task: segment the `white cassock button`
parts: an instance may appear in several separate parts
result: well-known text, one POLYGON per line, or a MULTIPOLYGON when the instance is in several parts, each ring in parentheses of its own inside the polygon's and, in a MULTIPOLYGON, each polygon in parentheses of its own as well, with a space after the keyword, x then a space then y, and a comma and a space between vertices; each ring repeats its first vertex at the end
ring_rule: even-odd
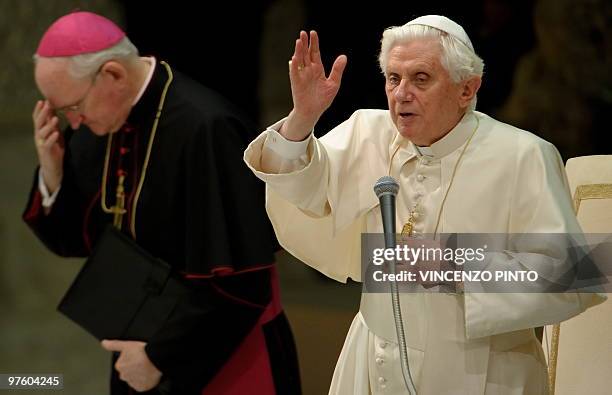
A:
POLYGON ((417 180, 418 182, 422 182, 425 178, 426 177, 421 174, 418 174, 417 176, 417 180))
POLYGON ((384 377, 380 377, 379 376, 378 381, 380 385, 384 385, 386 383, 386 379, 384 377))
POLYGON ((379 357, 377 359, 376 357, 376 362, 378 365, 382 365, 384 363, 384 359, 379 357))
POLYGON ((387 343, 385 342, 380 342, 379 347, 380 345, 380 348, 384 349, 387 345, 387 343))

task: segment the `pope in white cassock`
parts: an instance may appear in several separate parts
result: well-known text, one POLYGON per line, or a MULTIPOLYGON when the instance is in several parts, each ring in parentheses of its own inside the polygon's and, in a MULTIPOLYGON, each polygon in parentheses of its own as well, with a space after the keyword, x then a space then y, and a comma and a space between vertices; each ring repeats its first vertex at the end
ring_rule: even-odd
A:
MULTIPOLYGON (((328 276, 344 283, 348 277, 361 282, 360 257, 361 233, 382 233, 381 215, 372 186, 380 176, 391 175, 401 184, 397 200, 398 233, 406 223, 412 234, 453 233, 580 233, 569 197, 562 161, 554 146, 532 134, 500 122, 474 110, 484 63, 475 53, 471 41, 462 27, 445 17, 429 15, 415 19, 405 25, 387 29, 383 35, 379 61, 384 77, 389 110, 360 110, 319 140, 311 133, 317 121, 336 96, 348 58, 339 55, 327 78, 320 57, 317 32, 301 32, 289 68, 294 107, 288 116, 263 132, 245 151, 245 160, 254 173, 267 183, 267 209, 281 244, 287 251, 328 276)), ((542 350, 533 328, 569 318, 602 301, 600 295, 571 293, 467 293, 462 294, 402 293, 401 300, 410 369, 419 395, 462 394, 547 394, 546 366, 542 350)), ((407 394, 403 379, 389 293, 363 293, 359 311, 350 328, 331 382, 330 394, 407 394)), ((488 259, 487 269, 501 268, 535 270, 543 276, 555 272, 555 252, 526 241, 488 259)))

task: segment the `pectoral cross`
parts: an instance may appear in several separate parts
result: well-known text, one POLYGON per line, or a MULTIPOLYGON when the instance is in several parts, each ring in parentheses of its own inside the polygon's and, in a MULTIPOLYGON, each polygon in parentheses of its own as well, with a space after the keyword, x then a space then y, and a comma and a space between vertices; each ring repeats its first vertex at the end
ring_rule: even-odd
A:
POLYGON ((411 215, 408 220, 404 225, 401 233, 402 235, 406 235, 410 237, 412 235, 414 224, 414 219, 412 215, 411 215))
POLYGON ((121 229, 123 215, 127 212, 124 208, 125 204, 125 191, 123 183, 124 183, 125 176, 124 174, 120 174, 116 191, 116 204, 110 208, 110 209, 114 216, 113 224, 117 229, 121 229))
POLYGON ((417 213, 418 202, 416 202, 410 210, 409 216, 407 221, 403 226, 401 234, 405 236, 411 237, 414 229, 414 224, 418 214, 417 213))

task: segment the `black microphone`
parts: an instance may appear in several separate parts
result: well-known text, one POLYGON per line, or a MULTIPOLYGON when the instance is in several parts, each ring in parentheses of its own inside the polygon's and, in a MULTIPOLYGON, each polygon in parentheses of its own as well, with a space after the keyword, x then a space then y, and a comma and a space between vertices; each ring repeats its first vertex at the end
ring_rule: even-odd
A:
POLYGON ((387 176, 383 176, 377 180, 373 188, 375 193, 379 199, 382 218, 385 241, 385 247, 394 249, 396 245, 395 233, 396 233, 395 199, 399 189, 399 185, 393 177, 387 176))

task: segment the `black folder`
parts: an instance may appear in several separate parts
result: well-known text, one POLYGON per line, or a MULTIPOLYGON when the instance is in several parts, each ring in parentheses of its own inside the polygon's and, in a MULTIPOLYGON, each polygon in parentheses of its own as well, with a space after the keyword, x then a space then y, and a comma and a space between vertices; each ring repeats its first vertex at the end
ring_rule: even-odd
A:
POLYGON ((148 341, 163 325, 179 300, 187 291, 187 287, 177 278, 173 276, 171 268, 168 264, 154 257, 135 243, 132 239, 109 225, 102 234, 93 251, 58 306, 58 310, 98 339, 112 339, 148 341))

